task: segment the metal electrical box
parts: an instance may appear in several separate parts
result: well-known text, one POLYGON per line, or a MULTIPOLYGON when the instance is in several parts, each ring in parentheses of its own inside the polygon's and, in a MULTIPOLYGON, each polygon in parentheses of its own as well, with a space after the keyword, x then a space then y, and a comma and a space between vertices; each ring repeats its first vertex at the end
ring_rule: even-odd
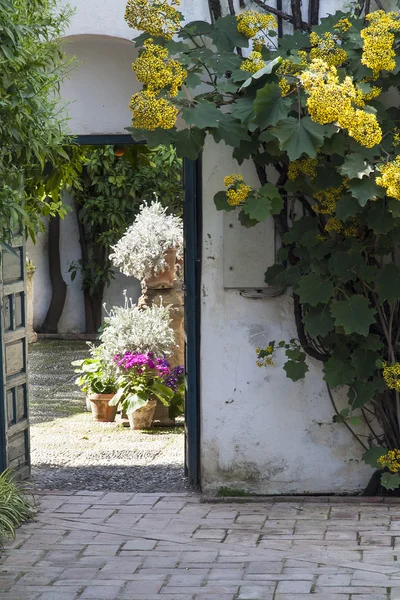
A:
POLYGON ((243 227, 238 219, 240 208, 229 212, 224 212, 223 240, 224 262, 224 287, 228 288, 261 290, 268 287, 264 280, 265 271, 275 263, 276 248, 274 223, 272 218, 251 228, 243 227))

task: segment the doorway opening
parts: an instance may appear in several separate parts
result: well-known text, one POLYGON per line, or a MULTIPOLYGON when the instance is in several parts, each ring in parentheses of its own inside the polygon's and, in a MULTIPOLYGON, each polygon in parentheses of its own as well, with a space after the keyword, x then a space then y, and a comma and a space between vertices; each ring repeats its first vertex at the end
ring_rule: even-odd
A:
MULTIPOLYGON (((83 405, 83 396, 74 383, 76 376, 70 362, 87 357, 87 347, 83 338, 95 339, 99 323, 98 298, 96 307, 91 306, 81 288, 84 298, 69 305, 69 309, 62 314, 65 329, 66 319, 84 322, 86 335, 69 333, 60 334, 42 333, 37 344, 32 345, 30 353, 32 425, 31 430, 32 477, 42 489, 105 489, 133 492, 181 491, 199 486, 199 393, 200 299, 201 162, 184 159, 181 163, 180 187, 182 192, 177 191, 176 206, 167 207, 175 214, 179 213, 179 194, 181 194, 182 217, 184 226, 184 258, 180 286, 184 293, 184 335, 181 345, 185 374, 185 413, 173 423, 167 422, 165 413, 158 415, 157 423, 169 426, 132 434, 121 420, 114 423, 94 423, 83 405)), ((66 267, 69 273, 68 285, 77 280, 83 283, 85 266, 92 270, 99 249, 85 226, 85 215, 81 206, 65 218, 74 217, 74 223, 62 230, 59 244, 65 256, 80 257, 63 265, 62 277, 66 279, 66 267), (88 254, 84 246, 86 242, 95 244, 88 254)), ((116 160, 129 160, 147 150, 144 145, 135 143, 130 136, 121 135, 77 136, 76 143, 88 149, 89 160, 95 161, 98 154, 107 154, 116 160)), ((142 292, 139 282, 113 272, 112 285, 105 285, 102 300, 106 300, 107 308, 123 303, 123 290, 128 288, 128 295, 136 305, 142 292)), ((176 154, 165 149, 164 161, 176 166, 176 154)), ((36 271, 34 282, 35 290, 44 285, 36 271)), ((161 156, 157 176, 158 184, 163 177, 161 156)), ((50 248, 49 263, 54 257, 54 249, 50 248)), ((121 212, 128 207, 121 200, 121 212)), ((110 177, 123 176, 117 172, 110 177)), ((28 248, 29 259, 32 250, 28 248)))

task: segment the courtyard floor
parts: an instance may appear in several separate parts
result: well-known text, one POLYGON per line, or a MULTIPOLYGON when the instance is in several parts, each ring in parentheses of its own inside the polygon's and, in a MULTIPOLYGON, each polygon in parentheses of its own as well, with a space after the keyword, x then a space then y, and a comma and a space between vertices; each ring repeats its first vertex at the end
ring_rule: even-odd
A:
POLYGON ((35 522, 23 526, 19 531, 15 543, 6 549, 0 562, 0 596, 2 600, 305 600, 400 600, 400 504, 384 502, 380 497, 374 504, 355 498, 353 503, 326 498, 306 500, 300 498, 282 502, 274 500, 256 502, 209 504, 192 494, 145 494, 93 492, 46 493, 40 497, 41 509, 35 522))
POLYGON ((87 343, 80 341, 44 340, 29 347, 29 397, 31 432, 32 479, 38 490, 102 490, 138 492, 186 491, 184 472, 184 436, 182 427, 153 429, 148 431, 134 432, 124 426, 118 416, 115 423, 95 423, 86 408, 85 396, 75 384, 76 375, 70 362, 85 357, 88 353, 87 343))

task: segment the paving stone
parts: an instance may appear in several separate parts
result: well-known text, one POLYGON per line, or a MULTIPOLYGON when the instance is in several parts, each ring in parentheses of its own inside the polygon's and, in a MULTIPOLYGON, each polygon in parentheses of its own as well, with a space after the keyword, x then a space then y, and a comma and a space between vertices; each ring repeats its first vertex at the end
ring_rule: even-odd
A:
POLYGON ((308 581, 279 581, 276 589, 277 593, 311 593, 312 582, 308 581))
POLYGON ((238 595, 237 600, 272 600, 274 596, 274 592, 275 586, 242 586, 238 595))
POLYGON ((111 585, 106 587, 102 586, 92 586, 86 587, 80 597, 94 600, 115 600, 117 597, 122 587, 121 585, 111 585))

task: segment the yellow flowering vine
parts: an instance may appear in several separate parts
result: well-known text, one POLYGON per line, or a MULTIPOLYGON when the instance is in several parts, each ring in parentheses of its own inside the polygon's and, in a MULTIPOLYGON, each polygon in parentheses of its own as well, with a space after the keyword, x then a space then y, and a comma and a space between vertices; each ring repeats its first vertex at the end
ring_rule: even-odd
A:
POLYGON ((400 155, 397 155, 394 160, 385 164, 380 166, 381 176, 376 178, 376 182, 379 186, 384 187, 388 196, 396 199, 400 201, 400 155))
POLYGON ((397 473, 400 469, 400 449, 392 449, 394 450, 389 450, 386 454, 377 459, 378 464, 383 468, 387 468, 392 473, 397 473))
POLYGON ((240 204, 245 201, 249 194, 252 190, 252 188, 244 183, 243 176, 240 174, 233 174, 225 177, 224 180, 224 185, 227 189, 226 193, 227 197, 227 202, 232 206, 236 206, 240 204))
POLYGON ((367 15, 366 20, 369 25, 360 32, 364 42, 361 62, 372 70, 374 79, 378 77, 382 70, 392 71, 396 65, 395 58, 396 54, 393 47, 395 39, 395 33, 400 31, 400 17, 398 12, 387 12, 379 10, 367 15))
POLYGON ((170 4, 167 0, 128 0, 125 15, 125 19, 129 26, 140 31, 144 31, 152 36, 158 36, 170 40, 179 31, 181 24, 181 16, 179 12, 176 8, 180 5, 180 0, 170 0, 170 4))

